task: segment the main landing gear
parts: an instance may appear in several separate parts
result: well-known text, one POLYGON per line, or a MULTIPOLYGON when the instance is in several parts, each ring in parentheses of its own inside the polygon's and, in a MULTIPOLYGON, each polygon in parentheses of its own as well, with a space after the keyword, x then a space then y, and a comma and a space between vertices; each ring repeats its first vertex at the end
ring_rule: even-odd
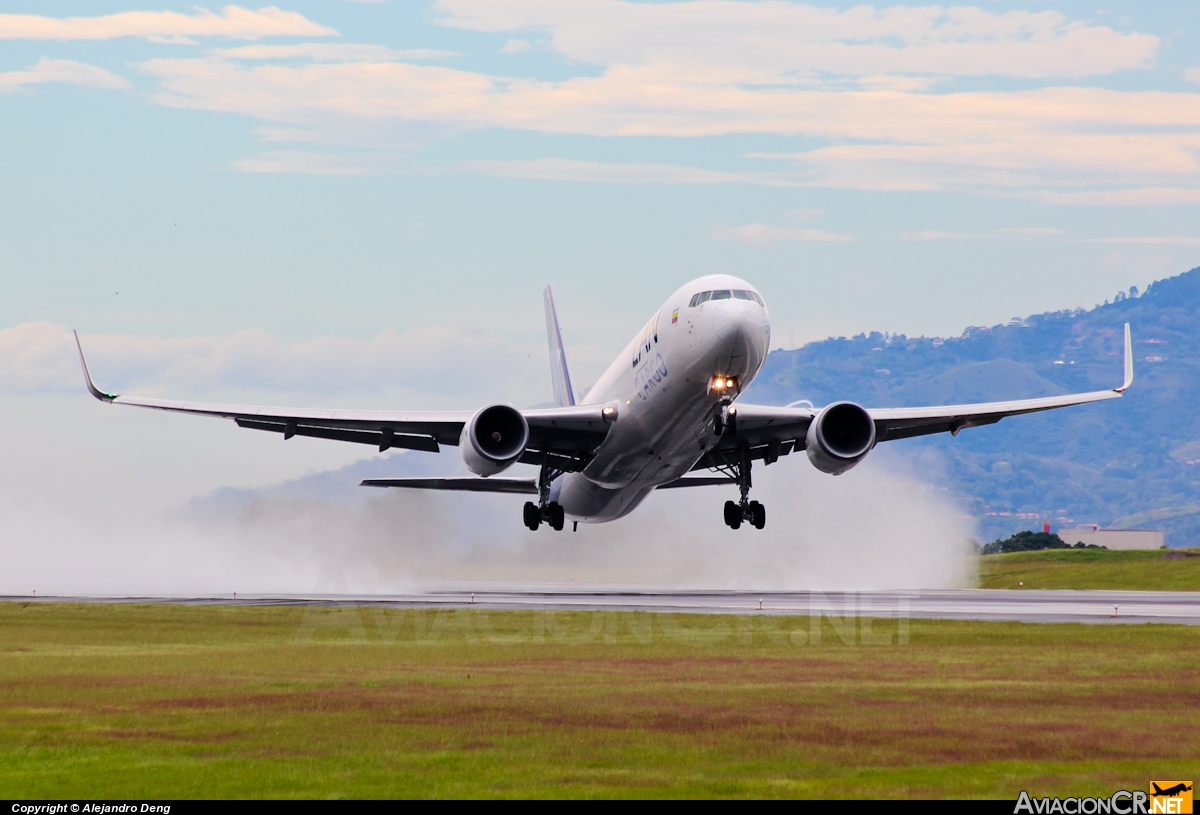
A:
POLYGON ((539 503, 526 502, 523 509, 523 521, 526 527, 535 532, 543 522, 548 523, 555 531, 562 531, 565 525, 565 512, 560 503, 549 501, 550 482, 563 473, 544 464, 539 472, 539 503))
POLYGON ((523 515, 524 524, 532 531, 536 531, 544 521, 557 531, 562 531, 565 525, 565 513, 563 507, 556 502, 548 502, 543 508, 532 502, 526 502, 524 506, 523 515))
POLYGON ((743 498, 743 502, 727 501, 724 506, 724 521, 731 529, 739 529, 744 520, 758 529, 764 529, 766 518, 765 507, 758 501, 745 502, 743 498))
POLYGON ((727 501, 724 506, 724 522, 732 529, 739 529, 744 521, 761 530, 765 527, 766 517, 765 507, 759 501, 750 501, 748 496, 751 485, 751 461, 748 448, 742 447, 736 465, 725 468, 736 480, 740 493, 739 502, 727 501))

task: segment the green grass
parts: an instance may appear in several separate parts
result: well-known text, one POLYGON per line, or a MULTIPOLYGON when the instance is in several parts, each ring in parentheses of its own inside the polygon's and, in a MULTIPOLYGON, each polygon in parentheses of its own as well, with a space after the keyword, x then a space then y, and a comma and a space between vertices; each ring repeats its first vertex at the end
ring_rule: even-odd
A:
POLYGON ((979 558, 979 587, 984 588, 1018 588, 1021 582, 1024 589, 1076 589, 1200 591, 1200 549, 1162 551, 1055 550, 987 555, 979 558))
POLYGON ((1200 630, 1176 626, 874 621, 870 632, 850 621, 797 618, 471 611, 382 612, 370 609, 145 606, 0 603, 0 798, 429 796, 702 796, 927 797, 1109 794, 1117 789, 1144 789, 1150 777, 1192 778, 1200 755, 1200 731, 1193 725, 1200 706, 1200 630))

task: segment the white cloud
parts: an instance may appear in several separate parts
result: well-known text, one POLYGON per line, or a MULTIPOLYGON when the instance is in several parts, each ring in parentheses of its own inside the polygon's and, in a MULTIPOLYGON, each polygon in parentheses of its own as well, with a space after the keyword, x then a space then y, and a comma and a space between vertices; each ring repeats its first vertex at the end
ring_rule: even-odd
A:
MULTIPOLYGON (((380 393, 397 389, 419 390, 434 380, 441 389, 518 393, 539 391, 541 366, 513 366, 544 347, 526 346, 499 339, 467 334, 455 327, 414 328, 402 333, 388 331, 371 338, 322 337, 286 344, 255 328, 226 337, 208 336, 177 338, 85 334, 82 338, 92 375, 100 387, 116 391, 162 392, 165 387, 181 396, 235 390, 317 394, 380 393), (532 388, 526 380, 531 371, 540 378, 532 388)), ((82 377, 72 336, 67 327, 42 321, 0 330, 0 393, 82 391, 82 377)))
POLYGON ((201 59, 157 59, 142 67, 162 80, 158 100, 165 105, 235 112, 264 119, 352 133, 363 123, 386 121, 424 122, 450 128, 503 128, 565 134, 685 137, 742 133, 769 133, 855 141, 800 153, 751 155, 789 163, 790 172, 762 174, 786 183, 865 189, 972 189, 1151 183, 1200 186, 1200 166, 1194 146, 1200 126, 1200 100, 1193 94, 1112 91, 1095 88, 1056 88, 1008 93, 927 94, 747 88, 732 84, 676 81, 651 69, 613 68, 600 77, 580 77, 558 82, 509 79, 437 66, 392 62, 247 66, 215 56, 201 59))
POLYGON ((927 241, 956 240, 967 239, 974 236, 966 233, 949 232, 945 231, 928 230, 926 231, 918 231, 904 232, 900 234, 901 239, 905 241, 927 241))
POLYGON ((714 238, 753 245, 772 245, 785 241, 845 242, 855 240, 853 235, 841 233, 831 233, 827 231, 773 226, 758 224, 748 224, 738 227, 719 229, 713 233, 714 238))
POLYGON ((268 151, 232 162, 231 166, 240 171, 254 173, 344 176, 365 175, 396 170, 387 160, 387 156, 371 154, 337 154, 295 150, 281 151, 268 151))
POLYGON ((0 39, 51 40, 103 40, 129 36, 167 38, 209 37, 214 36, 245 39, 273 36, 337 36, 335 30, 310 21, 298 12, 284 11, 274 6, 251 10, 228 4, 218 13, 199 8, 191 15, 172 11, 132 11, 94 17, 59 18, 21 14, 0 14, 0 39))
POLYGON ((394 50, 380 45, 321 42, 286 45, 264 45, 260 44, 221 49, 216 49, 212 52, 215 56, 241 60, 311 59, 320 62, 391 62, 407 60, 419 61, 440 59, 461 56, 458 52, 429 49, 416 49, 394 50))
POLYGON ((1200 238, 1194 237, 1164 236, 1142 236, 1138 237, 1120 237, 1081 239, 1081 242, 1088 243, 1113 244, 1137 244, 1160 245, 1200 245, 1200 238))
POLYGON ((485 0, 438 0, 441 26, 496 33, 532 29, 550 34, 552 48, 576 61, 607 66, 673 65, 681 71, 724 72, 731 81, 794 82, 824 74, 862 77, 895 74, 952 76, 1079 77, 1150 66, 1158 48, 1159 38, 1070 20, 1056 11, 995 13, 972 7, 896 7, 877 9, 861 5, 842 10, 771 0, 751 3, 725 0, 667 3, 634 3, 623 0, 513 0, 501 4, 485 0))
POLYGON ((989 231, 996 234, 1017 237, 1046 237, 1063 235, 1067 234, 1065 231, 1053 228, 1033 227, 1023 227, 1021 228, 995 228, 989 231))
POLYGON ((531 51, 533 47, 531 43, 526 40, 516 39, 509 39, 500 50, 500 53, 509 54, 522 53, 531 51))
POLYGON ((1142 187, 1133 189, 1093 190, 1074 192, 1041 191, 1021 197, 1029 197, 1047 204, 1107 206, 1161 206, 1195 204, 1200 203, 1200 189, 1180 187, 1142 187))
POLYGON ((745 183, 772 186, 791 186, 797 183, 771 174, 754 174, 722 172, 687 166, 644 163, 606 163, 555 158, 545 158, 530 160, 484 160, 461 162, 444 169, 448 170, 511 178, 582 182, 639 184, 652 183, 683 184, 718 184, 745 183))
POLYGON ((1187 80, 1200 83, 1200 67, 1187 70, 1184 75, 1187 80))
POLYGON ((25 70, 0 73, 0 94, 13 92, 25 85, 52 82, 63 82, 99 88, 116 89, 128 89, 132 84, 124 78, 99 67, 69 60, 51 59, 43 56, 37 64, 25 70))

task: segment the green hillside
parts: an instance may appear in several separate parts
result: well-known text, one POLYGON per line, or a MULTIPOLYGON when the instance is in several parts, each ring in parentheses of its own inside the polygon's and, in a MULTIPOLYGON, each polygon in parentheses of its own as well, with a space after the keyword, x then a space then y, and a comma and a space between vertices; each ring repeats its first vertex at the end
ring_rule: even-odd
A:
POLYGON ((1163 591, 1200 591, 1200 550, 1146 551, 1068 550, 1052 550, 988 555, 982 556, 979 561, 979 587, 990 589, 1076 589, 1163 591))
POLYGON ((897 458, 911 465, 932 483, 954 490, 980 522, 980 534, 987 540, 1039 524, 1043 518, 1056 524, 1091 523, 1122 527, 1144 526, 1165 529, 1169 546, 1200 544, 1200 305, 1200 268, 1154 283, 1139 297, 1135 289, 1100 307, 1035 315, 1003 325, 969 328, 959 337, 945 339, 873 333, 812 343, 796 350, 773 352, 746 399, 779 404, 806 398, 819 405, 847 398, 869 406, 913 406, 1029 397, 1115 387, 1122 379, 1122 326, 1129 321, 1133 330, 1137 380, 1123 400, 1001 421, 998 425, 967 430, 955 438, 945 436, 888 443, 872 454, 897 458))

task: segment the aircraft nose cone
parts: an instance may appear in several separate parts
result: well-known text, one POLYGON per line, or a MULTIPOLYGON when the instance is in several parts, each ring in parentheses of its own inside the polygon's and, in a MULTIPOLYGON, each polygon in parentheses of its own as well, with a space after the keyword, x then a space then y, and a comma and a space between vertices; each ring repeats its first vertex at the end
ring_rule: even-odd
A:
POLYGON ((718 304, 713 311, 713 323, 715 332, 719 340, 726 340, 743 331, 746 326, 754 306, 752 302, 737 300, 729 300, 718 304))

